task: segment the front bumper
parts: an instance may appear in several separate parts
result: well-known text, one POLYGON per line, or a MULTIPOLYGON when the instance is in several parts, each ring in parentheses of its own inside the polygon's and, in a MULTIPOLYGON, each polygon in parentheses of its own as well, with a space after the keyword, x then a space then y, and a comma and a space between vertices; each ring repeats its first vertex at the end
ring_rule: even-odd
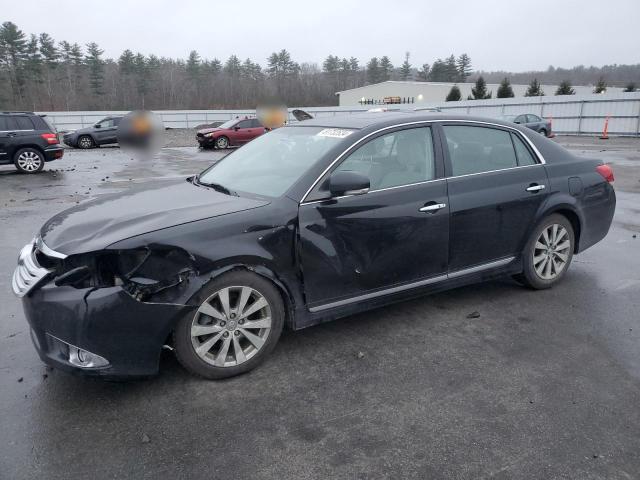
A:
POLYGON ((30 325, 35 346, 41 359, 50 366, 72 373, 115 378, 146 377, 157 373, 161 349, 179 319, 184 315, 193 311, 193 307, 139 302, 119 287, 95 289, 79 289, 69 286, 58 287, 48 284, 31 292, 22 299, 25 315, 30 325), (95 367, 80 367, 72 359, 68 346, 74 346, 106 359, 108 365, 95 367))
POLYGON ((119 286, 100 288, 77 288, 70 286, 55 286, 51 271, 38 265, 36 251, 56 254, 40 242, 25 247, 21 253, 18 267, 14 276, 14 292, 22 298, 24 312, 30 326, 33 342, 42 360, 50 366, 72 373, 117 378, 146 377, 157 373, 161 348, 182 316, 193 312, 196 307, 173 304, 149 303, 136 300, 119 286), (82 362, 78 355, 79 349, 105 360, 82 362))
POLYGON ((215 146, 215 138, 212 137, 198 136, 197 135, 196 139, 201 147, 204 147, 215 146))

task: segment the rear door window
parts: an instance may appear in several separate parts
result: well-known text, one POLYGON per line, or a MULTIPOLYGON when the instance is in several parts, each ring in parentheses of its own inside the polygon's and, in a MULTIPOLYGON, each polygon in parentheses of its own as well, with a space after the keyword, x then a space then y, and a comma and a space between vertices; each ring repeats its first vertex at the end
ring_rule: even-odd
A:
POLYGON ((7 123, 7 117, 1 116, 0 117, 0 131, 6 131, 8 130, 7 123))
POLYGON ((251 128, 252 126, 252 121, 250 120, 242 120, 235 126, 238 128, 242 129, 251 128))
POLYGON ((14 121, 16 126, 16 130, 34 130, 35 128, 33 123, 29 117, 23 116, 18 116, 14 117, 10 117, 8 118, 13 118, 14 121))
POLYGON ((458 176, 517 167, 517 159, 510 133, 506 131, 488 127, 452 125, 443 126, 446 137, 453 176, 458 176))
POLYGON ((262 126, 259 120, 257 119, 252 119, 251 123, 251 127, 254 128, 261 128, 262 126))

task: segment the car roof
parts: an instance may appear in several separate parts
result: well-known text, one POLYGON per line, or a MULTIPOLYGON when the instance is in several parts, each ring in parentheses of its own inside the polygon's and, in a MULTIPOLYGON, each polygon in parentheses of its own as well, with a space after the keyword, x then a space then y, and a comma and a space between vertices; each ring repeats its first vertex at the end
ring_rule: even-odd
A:
POLYGON ((381 127, 392 126, 396 124, 424 121, 470 121, 490 123, 507 126, 513 129, 513 124, 499 119, 466 115, 440 113, 405 111, 397 111, 393 112, 367 112, 326 117, 321 117, 294 123, 288 126, 313 126, 333 128, 358 129, 363 129, 369 127, 381 127))

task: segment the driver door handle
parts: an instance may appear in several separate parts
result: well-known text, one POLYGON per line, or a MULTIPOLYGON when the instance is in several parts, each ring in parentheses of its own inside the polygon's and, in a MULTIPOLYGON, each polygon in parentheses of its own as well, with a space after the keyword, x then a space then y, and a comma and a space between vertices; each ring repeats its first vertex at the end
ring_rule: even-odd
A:
POLYGON ((526 187, 526 191, 531 192, 537 192, 544 189, 545 187, 545 185, 531 184, 527 189, 526 187))
POLYGON ((430 212, 434 213, 441 209, 446 207, 446 203, 432 203, 427 205, 426 205, 419 209, 420 212, 430 212))

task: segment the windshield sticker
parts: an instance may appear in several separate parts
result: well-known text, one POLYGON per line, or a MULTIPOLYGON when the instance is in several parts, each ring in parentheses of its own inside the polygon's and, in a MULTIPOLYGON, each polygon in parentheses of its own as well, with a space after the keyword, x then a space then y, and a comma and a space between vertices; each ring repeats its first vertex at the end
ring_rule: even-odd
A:
POLYGON ((328 128, 320 131, 317 136, 337 138, 345 138, 351 134, 354 130, 343 129, 333 128, 328 128))

